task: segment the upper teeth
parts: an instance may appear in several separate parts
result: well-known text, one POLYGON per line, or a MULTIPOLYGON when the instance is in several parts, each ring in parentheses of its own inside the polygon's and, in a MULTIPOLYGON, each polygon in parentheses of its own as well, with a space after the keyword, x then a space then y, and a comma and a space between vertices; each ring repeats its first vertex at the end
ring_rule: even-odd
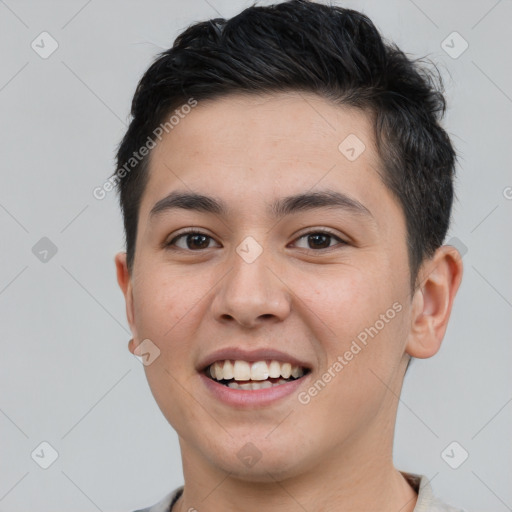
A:
POLYGON ((235 361, 229 360, 218 361, 209 366, 209 370, 211 377, 217 380, 228 380, 233 379, 237 381, 253 380, 260 381, 270 378, 282 378, 287 379, 291 376, 295 378, 301 377, 304 373, 304 369, 299 366, 292 366, 291 363, 282 363, 276 360, 268 361, 259 361, 251 363, 246 361, 238 360, 235 361))

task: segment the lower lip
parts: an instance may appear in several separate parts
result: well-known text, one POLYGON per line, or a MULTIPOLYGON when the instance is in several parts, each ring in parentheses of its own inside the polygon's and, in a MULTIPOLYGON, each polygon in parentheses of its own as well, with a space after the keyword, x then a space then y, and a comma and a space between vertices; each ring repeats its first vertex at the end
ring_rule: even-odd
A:
POLYGON ((203 374, 200 374, 202 381, 209 391, 219 400, 229 405, 237 407, 243 407, 266 406, 294 393, 308 378, 310 374, 295 380, 269 388, 265 388, 256 390, 250 390, 234 389, 219 383, 215 381, 203 374))

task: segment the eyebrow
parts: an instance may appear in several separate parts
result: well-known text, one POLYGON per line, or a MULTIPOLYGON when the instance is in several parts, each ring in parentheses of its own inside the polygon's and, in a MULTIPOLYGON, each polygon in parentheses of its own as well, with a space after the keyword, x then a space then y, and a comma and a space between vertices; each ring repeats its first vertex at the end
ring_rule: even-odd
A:
MULTIPOLYGON (((267 210, 271 217, 278 218, 293 214, 320 208, 341 209, 353 214, 374 220, 372 213, 359 201, 343 193, 331 190, 326 190, 315 192, 308 192, 280 198, 270 205, 267 210)), ((176 209, 182 209, 213 214, 228 217, 230 212, 225 202, 217 198, 189 192, 173 191, 154 205, 149 214, 150 221, 165 212, 176 209)))

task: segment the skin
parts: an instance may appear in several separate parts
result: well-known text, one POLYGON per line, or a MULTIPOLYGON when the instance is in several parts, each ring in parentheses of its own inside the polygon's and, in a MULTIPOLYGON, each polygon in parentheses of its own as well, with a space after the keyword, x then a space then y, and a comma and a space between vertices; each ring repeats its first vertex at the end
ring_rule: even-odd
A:
POLYGON ((164 416, 178 433, 183 463, 185 491, 173 510, 236 511, 338 510, 413 511, 417 495, 392 463, 392 447, 398 398, 409 357, 427 358, 439 351, 462 274, 462 261, 455 248, 443 246, 421 266, 416 289, 411 294, 404 215, 399 204, 380 178, 381 163, 375 148, 371 120, 364 112, 330 103, 316 95, 290 92, 261 96, 233 95, 199 104, 152 150, 149 181, 141 201, 133 274, 128 273, 124 251, 115 256, 118 281, 126 301, 127 318, 134 338, 129 347, 132 354, 143 339, 149 339, 160 349, 160 357, 144 368, 151 390, 164 416), (313 370, 297 391, 306 391, 348 348, 357 335, 372 325, 398 301, 403 309, 306 405, 299 403, 296 392, 270 406, 241 410, 213 399, 195 370, 200 360, 219 348, 238 346, 248 349, 274 347, 309 363, 313 370), (367 217, 341 209, 317 209, 293 214, 277 220, 267 215, 266 204, 287 195, 330 189, 354 197, 372 213, 367 217), (176 208, 150 221, 149 212, 158 201, 174 190, 199 193, 223 199, 231 209, 227 217, 176 208), (367 148, 355 161, 349 161, 337 148, 350 133, 358 136, 367 148), (246 236, 252 236, 264 251, 249 265, 235 250, 246 236), (256 446, 262 457, 252 468, 244 465, 236 454, 248 441, 256 446), (174 249, 162 247, 189 226, 211 237, 205 240, 181 237, 174 249), (319 247, 306 236, 327 229, 335 234, 319 247))

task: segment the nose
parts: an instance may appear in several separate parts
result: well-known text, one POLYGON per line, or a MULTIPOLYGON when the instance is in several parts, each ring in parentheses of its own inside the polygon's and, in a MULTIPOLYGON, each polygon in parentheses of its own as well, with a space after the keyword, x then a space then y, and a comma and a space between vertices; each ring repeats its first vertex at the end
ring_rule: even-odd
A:
POLYGON ((270 260, 265 256, 265 250, 255 261, 247 262, 235 252, 232 259, 233 263, 231 269, 221 281, 217 292, 211 306, 214 317, 218 322, 237 324, 246 328, 254 328, 261 324, 283 321, 290 314, 291 308, 291 294, 289 289, 270 260))

